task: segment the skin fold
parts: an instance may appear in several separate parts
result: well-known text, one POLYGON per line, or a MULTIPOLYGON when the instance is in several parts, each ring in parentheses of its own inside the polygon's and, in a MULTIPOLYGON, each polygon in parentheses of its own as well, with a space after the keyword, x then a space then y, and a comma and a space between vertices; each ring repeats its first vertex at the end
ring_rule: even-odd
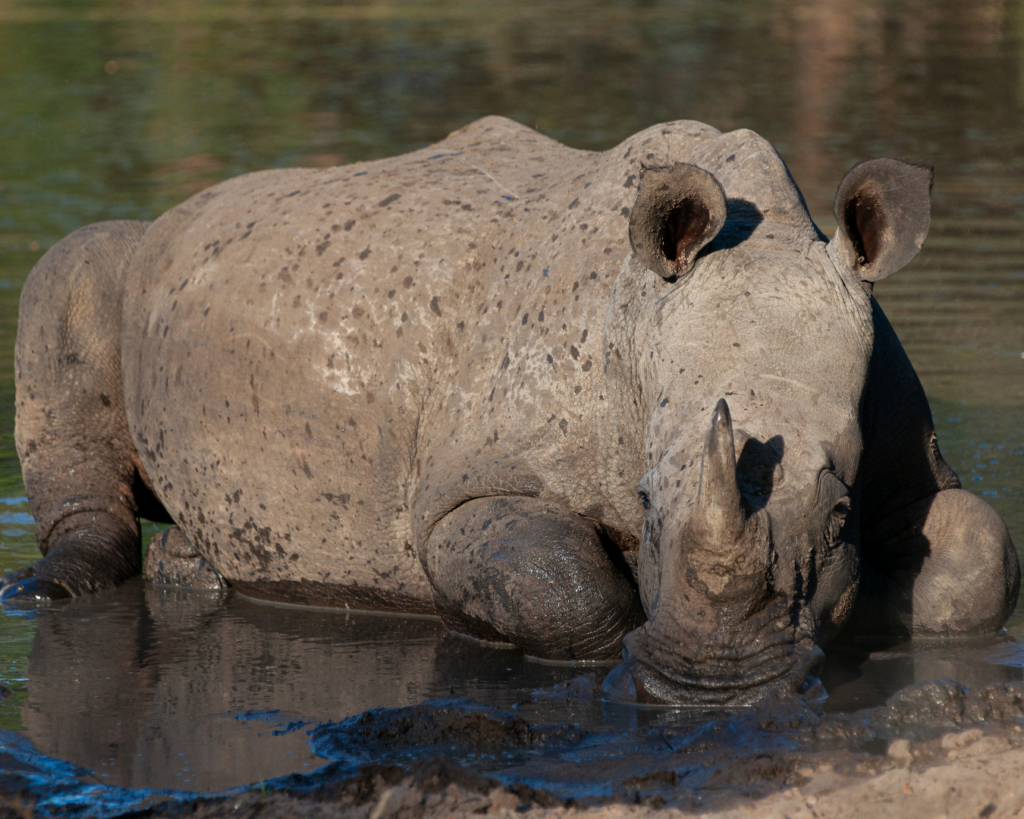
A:
POLYGON ((826 643, 838 634, 965 634, 999 628, 1016 604, 1020 570, 1006 527, 991 508, 964 490, 939 453, 927 401, 912 367, 870 290, 914 258, 928 231, 931 169, 886 158, 860 164, 841 181, 836 198, 837 235, 828 242, 816 228, 781 158, 760 136, 682 121, 651 127, 603 154, 570 149, 509 120, 490 116, 412 154, 333 169, 256 172, 216 185, 147 224, 114 221, 80 229, 50 250, 32 271, 23 292, 17 347, 17 444, 43 559, 4 580, 3 599, 77 595, 113 586, 140 570, 139 516, 177 524, 163 566, 181 556, 244 594, 269 600, 440 615, 452 629, 554 660, 622 660, 605 683, 608 696, 652 702, 740 704, 808 689, 826 643))

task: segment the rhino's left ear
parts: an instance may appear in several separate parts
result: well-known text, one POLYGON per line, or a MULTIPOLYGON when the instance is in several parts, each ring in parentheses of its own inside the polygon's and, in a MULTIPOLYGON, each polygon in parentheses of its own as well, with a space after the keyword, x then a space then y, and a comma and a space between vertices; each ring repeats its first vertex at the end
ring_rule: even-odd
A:
POLYGON ((919 252, 930 227, 930 195, 934 171, 929 165, 913 164, 891 158, 881 158, 860 163, 848 172, 839 186, 834 203, 834 214, 838 224, 837 231, 828 246, 829 255, 837 266, 842 265, 855 272, 865 282, 875 282, 887 278, 910 262, 919 252))
POLYGON ((670 167, 645 167, 641 169, 639 189, 629 220, 629 240, 634 253, 651 270, 666 280, 672 280, 689 270, 700 250, 716 236, 726 221, 727 210, 725 194, 718 180, 710 173, 693 165, 681 163, 670 167))

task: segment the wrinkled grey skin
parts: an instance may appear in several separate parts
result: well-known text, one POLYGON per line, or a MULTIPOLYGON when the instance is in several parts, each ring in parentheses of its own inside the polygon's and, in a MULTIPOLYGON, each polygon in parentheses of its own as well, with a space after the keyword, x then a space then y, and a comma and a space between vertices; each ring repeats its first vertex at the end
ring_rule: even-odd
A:
POLYGON ((336 169, 257 172, 213 187, 149 224, 105 223, 78 230, 43 256, 24 287, 17 351, 17 443, 44 559, 5 581, 4 599, 73 595, 112 586, 140 570, 138 516, 177 523, 177 553, 208 564, 241 593, 273 600, 439 614, 456 630, 561 660, 624 658, 605 684, 609 696, 652 702, 739 704, 807 688, 826 642, 844 628, 861 633, 962 634, 999 628, 1016 603, 1020 569, 1007 530, 992 508, 963 490, 938 451, 924 392, 870 288, 914 258, 927 232, 931 170, 889 159, 863 163, 844 178, 835 201, 840 228, 830 243, 816 229, 783 163, 768 143, 747 130, 725 134, 691 121, 655 126, 602 154, 571 150, 509 120, 492 116, 412 155, 336 169))

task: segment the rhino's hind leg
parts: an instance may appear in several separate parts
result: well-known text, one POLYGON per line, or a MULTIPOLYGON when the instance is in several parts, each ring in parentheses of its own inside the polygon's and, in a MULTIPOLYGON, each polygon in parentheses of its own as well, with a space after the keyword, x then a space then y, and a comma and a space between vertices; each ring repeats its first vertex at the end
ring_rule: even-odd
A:
POLYGON ((433 587, 435 604, 445 623, 453 629, 481 639, 513 643, 536 657, 559 660, 589 660, 618 658, 622 637, 645 620, 638 592, 624 565, 617 565, 614 546, 606 546, 591 523, 556 504, 520 497, 498 497, 470 500, 439 521, 426 544, 425 565, 433 587))
POLYGON ((154 520, 167 520, 166 513, 150 491, 133 445, 125 412, 121 376, 121 317, 125 276, 132 255, 147 227, 143 222, 106 222, 80 229, 53 247, 39 262, 26 280, 21 297, 16 355, 16 444, 43 560, 2 580, 4 600, 19 596, 41 598, 77 595, 114 586, 141 571, 139 514, 154 520))
POLYGON ((874 532, 865 533, 863 580, 854 613, 847 628, 847 634, 945 636, 987 633, 1003 626, 1016 605, 1020 582, 1018 559, 1007 528, 996 511, 971 493, 960 489, 946 489, 924 499, 884 521, 874 532))

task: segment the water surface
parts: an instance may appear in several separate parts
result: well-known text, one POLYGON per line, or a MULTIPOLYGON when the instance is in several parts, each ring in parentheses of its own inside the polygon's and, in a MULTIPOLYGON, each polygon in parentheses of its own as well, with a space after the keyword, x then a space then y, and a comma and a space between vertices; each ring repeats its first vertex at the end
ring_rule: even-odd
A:
MULTIPOLYGON (((27 694, 18 706, 24 733, 41 752, 91 770, 95 781, 119 787, 215 792, 296 772, 309 773, 325 763, 311 748, 308 732, 373 708, 398 708, 436 699, 465 697, 515 713, 534 724, 576 723, 586 730, 622 732, 623 749, 635 741, 635 732, 653 725, 680 731, 723 716, 690 709, 638 708, 601 702, 599 697, 572 697, 564 683, 595 692, 608 668, 555 666, 532 660, 516 649, 489 646, 449 633, 437 620, 256 604, 239 595, 161 587, 136 579, 117 589, 39 610, 28 656, 27 694)), ((850 646, 832 653, 823 681, 831 694, 823 707, 828 714, 881 705, 902 687, 939 678, 954 678, 969 686, 1024 680, 1024 647, 1004 634, 982 638, 882 646, 850 646)))

